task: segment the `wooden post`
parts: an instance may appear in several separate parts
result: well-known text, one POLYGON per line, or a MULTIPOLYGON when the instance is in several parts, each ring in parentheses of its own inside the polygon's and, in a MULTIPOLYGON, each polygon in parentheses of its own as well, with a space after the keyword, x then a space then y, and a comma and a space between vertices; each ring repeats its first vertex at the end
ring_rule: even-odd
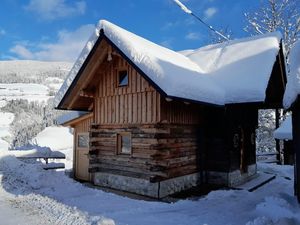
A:
MULTIPOLYGON (((275 142, 276 140, 276 154, 277 152, 276 159, 278 164, 281 164, 280 149, 280 140, 276 139, 275 142)), ((275 109, 275 123, 276 129, 279 128, 279 117, 280 119, 279 109, 275 109)))
POLYGON ((298 97, 298 101, 296 102, 294 107, 292 111, 292 121, 293 141, 293 145, 295 157, 295 161, 294 168, 295 166, 294 175, 294 188, 295 194, 297 197, 299 204, 300 202, 300 108, 299 95, 298 97))

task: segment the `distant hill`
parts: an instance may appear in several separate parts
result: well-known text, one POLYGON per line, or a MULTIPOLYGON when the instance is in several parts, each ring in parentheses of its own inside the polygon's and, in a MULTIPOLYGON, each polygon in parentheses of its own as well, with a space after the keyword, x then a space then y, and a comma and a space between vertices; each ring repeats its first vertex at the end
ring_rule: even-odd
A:
MULTIPOLYGON (((49 84, 49 80, 57 83, 61 83, 63 81, 70 70, 73 64, 68 62, 45 62, 41 61, 21 60, 16 60, 14 61, 0 61, 0 83, 34 83, 45 84, 45 85, 49 84), (53 78, 51 79, 45 79, 47 78, 53 78), (58 79, 52 79, 54 78, 60 78, 58 79)), ((55 85, 58 86, 60 85, 55 85)))
POLYGON ((56 72, 60 72, 64 73, 69 71, 74 63, 64 62, 47 62, 43 61, 21 60, 13 60, 11 61, 0 61, 0 75, 7 74, 13 74, 15 73, 21 75, 36 75, 46 73, 56 72))

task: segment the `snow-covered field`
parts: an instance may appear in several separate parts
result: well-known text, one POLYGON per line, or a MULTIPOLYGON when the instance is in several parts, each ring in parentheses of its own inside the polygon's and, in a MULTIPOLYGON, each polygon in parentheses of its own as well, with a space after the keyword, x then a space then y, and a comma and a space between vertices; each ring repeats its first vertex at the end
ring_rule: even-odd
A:
POLYGON ((72 65, 71 63, 63 62, 47 62, 24 60, 17 61, 0 61, 0 108, 5 101, 19 99, 26 99, 29 101, 40 101, 38 102, 47 101, 50 97, 50 91, 57 91, 63 83, 64 76, 68 73, 72 65))
POLYGON ((37 101, 41 102, 43 101, 45 102, 50 98, 49 93, 48 87, 44 85, 38 84, 30 84, 32 83, 26 84, 20 83, 6 84, 0 83, 0 99, 8 101, 10 100, 21 99, 26 99, 29 101, 37 101))

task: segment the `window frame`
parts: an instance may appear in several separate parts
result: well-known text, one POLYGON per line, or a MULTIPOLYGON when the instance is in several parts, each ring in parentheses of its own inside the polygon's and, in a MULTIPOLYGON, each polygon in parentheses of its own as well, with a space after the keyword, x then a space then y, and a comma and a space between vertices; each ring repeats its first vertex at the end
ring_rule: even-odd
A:
POLYGON ((128 69, 124 68, 120 68, 122 69, 118 69, 117 76, 117 86, 118 88, 127 87, 129 86, 129 76, 128 69), (121 83, 120 85, 120 79, 121 73, 123 73, 126 72, 127 79, 127 83, 122 85, 121 83))
POLYGON ((89 147, 89 133, 87 132, 81 132, 77 133, 76 148, 79 149, 88 149, 89 147), (87 146, 80 146, 79 143, 80 136, 87 136, 87 146))
POLYGON ((117 133, 116 138, 116 153, 119 155, 131 156, 132 154, 132 136, 131 132, 119 132, 121 133, 117 133), (123 137, 125 136, 129 137, 130 143, 130 152, 123 152, 122 150, 123 145, 122 147, 123 140, 122 142, 122 137, 123 137))

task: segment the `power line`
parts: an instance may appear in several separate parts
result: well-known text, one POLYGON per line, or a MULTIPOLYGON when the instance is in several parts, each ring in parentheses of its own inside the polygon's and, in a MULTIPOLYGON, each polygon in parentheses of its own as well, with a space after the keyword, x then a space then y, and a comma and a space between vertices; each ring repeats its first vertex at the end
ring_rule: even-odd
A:
POLYGON ((193 16, 194 17, 208 28, 218 35, 222 37, 224 39, 228 41, 229 41, 229 38, 224 35, 215 29, 210 25, 208 24, 204 21, 198 16, 192 12, 193 11, 188 8, 182 3, 178 0, 174 0, 174 1, 184 12, 193 16))

